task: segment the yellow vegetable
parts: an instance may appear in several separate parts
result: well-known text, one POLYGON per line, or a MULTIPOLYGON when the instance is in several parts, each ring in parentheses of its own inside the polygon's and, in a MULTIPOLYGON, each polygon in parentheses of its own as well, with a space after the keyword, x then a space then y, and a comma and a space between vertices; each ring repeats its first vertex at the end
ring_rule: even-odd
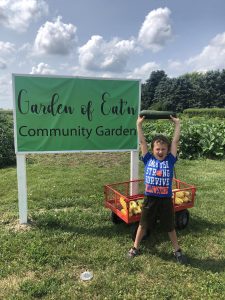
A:
POLYGON ((134 213, 134 208, 136 205, 137 204, 133 201, 130 201, 129 204, 129 216, 132 216, 134 213))
POLYGON ((182 199, 178 197, 176 197, 175 200, 175 204, 182 204, 183 203, 183 199, 182 199))
POLYGON ((141 208, 136 201, 130 201, 129 206, 129 211, 132 215, 135 214, 141 213, 141 208))
POLYGON ((137 214, 141 213, 141 209, 140 206, 137 205, 133 210, 134 215, 135 214, 137 214))
POLYGON ((134 207, 133 208, 137 206, 136 202, 134 201, 130 201, 129 205, 130 203, 130 207, 134 207))
POLYGON ((120 197, 120 204, 122 205, 123 209, 127 210, 125 209, 127 209, 127 205, 125 199, 122 197, 120 197))
POLYGON ((176 197, 181 198, 185 197, 185 192, 183 191, 178 191, 180 192, 176 192, 176 197))
POLYGON ((186 195, 183 199, 183 202, 187 203, 189 200, 189 199, 186 195))
POLYGON ((144 199, 139 199, 136 201, 139 206, 143 206, 142 205, 144 201, 144 199))
POLYGON ((121 211, 122 214, 126 215, 127 214, 127 210, 125 210, 124 207, 121 211))

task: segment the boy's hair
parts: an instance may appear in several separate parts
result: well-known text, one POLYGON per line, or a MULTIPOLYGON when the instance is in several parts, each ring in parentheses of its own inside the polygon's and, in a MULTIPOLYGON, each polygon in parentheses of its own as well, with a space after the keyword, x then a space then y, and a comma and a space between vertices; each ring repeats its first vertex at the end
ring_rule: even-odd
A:
POLYGON ((151 148, 153 151, 154 144, 155 142, 159 143, 158 142, 162 144, 166 144, 168 147, 168 151, 170 151, 171 143, 169 139, 165 136, 161 134, 157 134, 159 135, 154 136, 151 142, 151 148))

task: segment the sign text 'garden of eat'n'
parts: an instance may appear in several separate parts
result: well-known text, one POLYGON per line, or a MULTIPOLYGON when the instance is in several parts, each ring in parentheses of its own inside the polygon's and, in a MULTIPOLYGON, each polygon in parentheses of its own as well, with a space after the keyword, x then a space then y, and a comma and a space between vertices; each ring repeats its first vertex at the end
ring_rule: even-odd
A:
POLYGON ((15 143, 16 153, 49 152, 101 151, 126 151, 137 150, 137 143, 136 120, 139 112, 140 94, 140 80, 134 80, 108 79, 73 77, 43 76, 13 74, 14 110, 15 132, 15 143))

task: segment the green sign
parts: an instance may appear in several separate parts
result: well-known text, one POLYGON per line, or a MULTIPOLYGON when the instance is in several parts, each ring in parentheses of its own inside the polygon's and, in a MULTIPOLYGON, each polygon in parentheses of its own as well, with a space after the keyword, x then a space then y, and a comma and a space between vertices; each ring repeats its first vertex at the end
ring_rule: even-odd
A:
POLYGON ((15 149, 17 153, 46 152, 61 152, 92 151, 137 150, 137 143, 136 120, 139 112, 140 94, 140 80, 125 80, 92 78, 45 76, 23 75, 13 75, 15 138, 15 149))

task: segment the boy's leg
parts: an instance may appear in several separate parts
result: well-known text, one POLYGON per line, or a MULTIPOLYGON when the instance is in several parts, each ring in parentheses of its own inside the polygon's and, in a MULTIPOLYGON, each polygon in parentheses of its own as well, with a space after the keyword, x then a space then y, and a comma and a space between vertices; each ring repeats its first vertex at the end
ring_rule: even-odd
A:
POLYGON ((172 243, 174 250, 175 251, 176 251, 180 249, 178 242, 176 233, 175 228, 173 231, 169 232, 168 233, 170 239, 172 243))
POLYGON ((147 229, 150 230, 154 227, 154 224, 156 220, 157 210, 158 209, 157 200, 154 198, 156 197, 145 197, 142 209, 142 212, 141 216, 140 221, 136 235, 135 241, 134 243, 134 247, 138 249, 139 246, 141 241, 145 234, 147 229))
POLYGON ((175 257, 177 261, 178 262, 182 264, 187 264, 187 259, 186 257, 182 252, 181 248, 179 246, 176 233, 175 228, 173 231, 169 232, 168 232, 170 240, 171 240, 174 250, 174 252, 173 252, 175 257))
POLYGON ((133 247, 129 250, 128 255, 131 259, 132 258, 140 254, 140 250, 139 249, 140 243, 142 239, 145 234, 146 231, 142 225, 139 225, 137 231, 133 247))
POLYGON ((139 225, 137 231, 135 239, 134 246, 137 250, 138 249, 140 245, 140 243, 146 232, 145 228, 143 226, 139 225))
POLYGON ((178 262, 182 264, 186 264, 187 261, 185 256, 182 252, 178 243, 177 235, 175 230, 174 210, 173 206, 172 199, 166 198, 168 199, 164 199, 162 203, 161 218, 164 228, 168 233, 170 239, 172 243, 174 250, 173 252, 175 257, 177 261, 178 262))
POLYGON ((157 208, 157 201, 154 199, 150 199, 149 197, 145 197, 145 199, 143 205, 142 212, 139 225, 137 231, 134 244, 132 248, 129 250, 128 255, 130 257, 134 257, 141 253, 139 249, 140 243, 146 232, 146 229, 150 229, 153 228, 154 221, 156 216, 157 208))

